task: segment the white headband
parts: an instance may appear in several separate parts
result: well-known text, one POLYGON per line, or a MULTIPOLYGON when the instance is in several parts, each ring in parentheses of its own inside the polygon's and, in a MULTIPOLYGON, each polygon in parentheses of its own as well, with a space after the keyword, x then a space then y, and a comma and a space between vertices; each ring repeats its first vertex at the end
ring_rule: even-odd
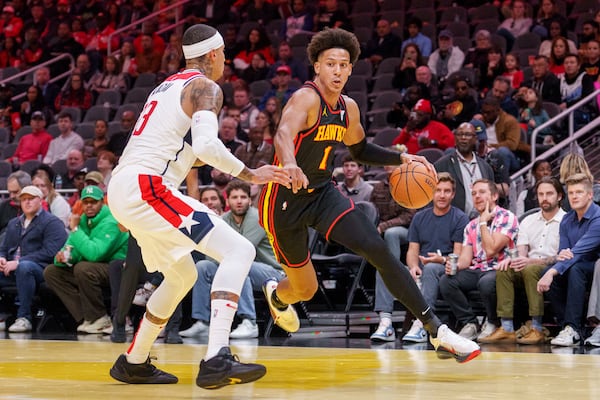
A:
POLYGON ((190 45, 183 45, 182 47, 185 59, 192 59, 206 54, 210 51, 219 48, 224 45, 224 41, 222 37, 218 31, 213 36, 200 42, 195 43, 190 45))

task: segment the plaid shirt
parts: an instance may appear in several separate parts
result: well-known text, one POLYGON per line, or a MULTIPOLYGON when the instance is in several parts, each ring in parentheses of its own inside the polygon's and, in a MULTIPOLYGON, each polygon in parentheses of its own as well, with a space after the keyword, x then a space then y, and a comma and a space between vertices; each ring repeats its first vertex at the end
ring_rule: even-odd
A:
MULTIPOLYGON (((479 224, 479 217, 470 221, 465 228, 463 246, 471 246, 473 250, 473 259, 470 269, 480 269, 483 271, 488 271, 494 269, 498 262, 502 261, 505 257, 505 252, 501 251, 496 257, 487 257, 482 245, 481 232, 479 224)), ((511 212, 503 208, 496 206, 493 212, 495 215, 489 227, 490 235, 497 232, 509 237, 509 243, 507 248, 514 248, 518 231, 518 218, 511 212)))

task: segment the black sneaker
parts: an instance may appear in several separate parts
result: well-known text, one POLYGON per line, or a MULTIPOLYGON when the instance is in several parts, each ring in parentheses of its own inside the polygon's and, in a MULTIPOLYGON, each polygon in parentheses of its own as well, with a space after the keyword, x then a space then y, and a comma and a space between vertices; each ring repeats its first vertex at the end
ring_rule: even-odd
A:
POLYGON ((122 382, 132 384, 170 384, 178 382, 178 378, 175 376, 159 369, 152 365, 150 356, 144 364, 132 364, 127 361, 126 357, 123 353, 116 361, 110 371, 110 375, 115 379, 122 382))
POLYGON ((198 375, 196 381, 197 386, 206 389, 217 389, 229 385, 248 383, 259 379, 266 374, 266 367, 260 364, 246 363, 241 363, 236 355, 231 354, 229 347, 222 347, 216 356, 207 361, 203 360, 201 361, 198 375))

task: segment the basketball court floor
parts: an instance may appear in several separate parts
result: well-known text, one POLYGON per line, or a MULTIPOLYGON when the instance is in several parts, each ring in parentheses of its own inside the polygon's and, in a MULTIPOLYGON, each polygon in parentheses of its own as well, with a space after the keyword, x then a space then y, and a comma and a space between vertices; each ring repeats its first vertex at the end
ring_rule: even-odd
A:
POLYGON ((0 399, 191 399, 366 399, 370 400, 391 399, 439 400, 444 399, 518 399, 563 400, 598 399, 600 395, 600 356, 595 349, 573 348, 551 349, 549 345, 537 346, 482 346, 483 354, 467 364, 459 364, 452 360, 439 360, 429 346, 420 344, 402 348, 400 341, 373 346, 367 338, 331 338, 291 339, 283 337, 232 342, 232 350, 243 361, 255 361, 266 365, 268 374, 256 383, 226 387, 212 392, 195 386, 198 364, 205 351, 205 339, 187 339, 183 345, 156 343, 151 354, 157 358, 154 364, 180 377, 176 385, 126 385, 113 380, 107 373, 116 357, 127 348, 127 344, 112 344, 106 335, 58 336, 33 339, 31 334, 11 335, 0 341, 0 399))

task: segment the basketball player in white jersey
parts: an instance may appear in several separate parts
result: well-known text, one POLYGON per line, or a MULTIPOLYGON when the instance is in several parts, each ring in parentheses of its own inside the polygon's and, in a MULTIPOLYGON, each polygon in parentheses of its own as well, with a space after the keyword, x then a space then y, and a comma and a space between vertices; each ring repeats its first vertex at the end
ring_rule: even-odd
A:
POLYGON ((277 167, 267 166, 250 170, 229 152, 218 138, 217 116, 223 101, 222 91, 214 81, 221 77, 224 67, 224 40, 214 28, 204 25, 193 25, 183 35, 183 52, 186 59, 186 70, 168 78, 150 93, 118 165, 114 171, 108 189, 109 204, 112 212, 119 222, 129 229, 140 245, 147 270, 163 272, 164 280, 149 299, 143 320, 127 352, 119 357, 109 372, 112 377, 125 383, 176 383, 178 378, 150 364, 149 350, 178 304, 195 283, 197 275, 191 252, 197 250, 217 260, 220 266, 214 278, 211 293, 212 314, 207 352, 201 363, 196 382, 199 387, 214 389, 231 384, 253 382, 267 373, 263 365, 241 363, 229 350, 229 335, 241 289, 255 255, 254 246, 198 201, 181 193, 178 187, 197 160, 249 182, 262 184, 273 181, 290 187, 290 177, 277 167))

